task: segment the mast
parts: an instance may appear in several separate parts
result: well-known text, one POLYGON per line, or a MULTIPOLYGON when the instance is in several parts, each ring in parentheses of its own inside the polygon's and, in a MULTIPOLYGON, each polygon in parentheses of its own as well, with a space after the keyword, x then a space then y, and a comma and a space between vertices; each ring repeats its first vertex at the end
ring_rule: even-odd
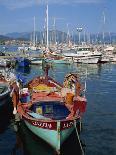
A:
POLYGON ((102 33, 103 37, 102 35, 103 39, 103 43, 105 46, 105 32, 104 32, 106 20, 105 13, 103 10, 103 35, 102 33))
POLYGON ((46 14, 46 24, 47 28, 46 26, 47 30, 47 50, 49 46, 48 33, 48 5, 47 3, 46 14))
POLYGON ((69 48, 70 40, 70 35, 69 28, 69 24, 67 24, 67 44, 69 48))
POLYGON ((54 16, 53 21, 53 42, 55 46, 56 43, 56 18, 54 16))
POLYGON ((34 27, 33 40, 33 45, 35 48, 35 15, 34 17, 34 27))

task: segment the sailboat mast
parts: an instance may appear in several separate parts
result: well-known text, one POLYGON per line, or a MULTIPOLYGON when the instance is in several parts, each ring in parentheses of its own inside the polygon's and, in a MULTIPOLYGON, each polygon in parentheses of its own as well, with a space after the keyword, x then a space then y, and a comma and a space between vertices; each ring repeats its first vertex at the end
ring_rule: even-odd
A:
POLYGON ((56 19, 54 18, 53 26, 53 30, 54 34, 53 32, 54 37, 53 35, 54 43, 55 45, 56 43, 56 19))
POLYGON ((47 32, 47 50, 49 46, 48 35, 48 5, 47 3, 46 14, 46 20, 47 32))
POLYGON ((34 17, 34 29, 33 40, 33 44, 35 47, 35 15, 34 17))
POLYGON ((105 32, 104 32, 106 20, 105 13, 103 10, 103 43, 105 46, 105 32))

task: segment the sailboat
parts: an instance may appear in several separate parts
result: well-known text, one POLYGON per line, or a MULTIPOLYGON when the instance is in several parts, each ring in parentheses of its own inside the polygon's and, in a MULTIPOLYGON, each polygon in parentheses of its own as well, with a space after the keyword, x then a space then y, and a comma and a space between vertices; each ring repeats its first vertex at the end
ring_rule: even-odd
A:
POLYGON ((62 55, 60 55, 54 50, 55 51, 50 50, 49 45, 49 37, 48 22, 48 6, 47 4, 46 15, 46 49, 45 56, 47 60, 48 58, 48 62, 52 63, 53 65, 56 64, 69 64, 72 62, 68 60, 70 59, 68 59, 62 55))

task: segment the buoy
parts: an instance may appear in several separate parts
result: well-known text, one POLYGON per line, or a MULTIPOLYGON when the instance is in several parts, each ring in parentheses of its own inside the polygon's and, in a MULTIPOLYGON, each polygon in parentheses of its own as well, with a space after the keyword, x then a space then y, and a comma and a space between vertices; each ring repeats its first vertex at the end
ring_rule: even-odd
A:
POLYGON ((14 107, 13 112, 14 115, 18 114, 17 113, 16 107, 14 107))

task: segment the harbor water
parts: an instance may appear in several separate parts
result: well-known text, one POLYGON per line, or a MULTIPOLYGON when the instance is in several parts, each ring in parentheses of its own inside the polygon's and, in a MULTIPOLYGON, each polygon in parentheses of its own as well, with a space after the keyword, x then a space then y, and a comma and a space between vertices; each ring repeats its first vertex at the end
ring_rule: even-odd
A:
MULTIPOLYGON (((63 82, 64 77, 67 73, 74 72, 78 74, 84 86, 86 84, 86 90, 85 92, 87 100, 87 104, 86 111, 84 114, 82 121, 82 131, 80 135, 80 138, 86 155, 116 155, 116 122, 115 124, 116 118, 116 64, 88 64, 84 65, 80 64, 72 64, 68 65, 62 64, 56 64, 52 66, 49 72, 50 76, 52 76, 56 81, 63 82)), ((50 146, 40 139, 31 133, 21 121, 19 127, 14 124, 13 118, 15 117, 5 114, 4 114, 0 123, 4 124, 5 117, 7 120, 5 124, 0 131, 0 155, 54 155, 54 150, 50 146)), ((75 155, 80 154, 79 147, 77 141, 77 136, 75 132, 67 140, 63 145, 61 149, 61 154, 64 155, 71 155, 71 154, 75 155)), ((16 69, 15 72, 18 76, 22 76, 25 83, 34 77, 38 75, 43 75, 42 67, 38 65, 39 66, 31 66, 30 68, 22 69, 16 69)), ((10 100, 9 103, 10 105, 10 100)))

